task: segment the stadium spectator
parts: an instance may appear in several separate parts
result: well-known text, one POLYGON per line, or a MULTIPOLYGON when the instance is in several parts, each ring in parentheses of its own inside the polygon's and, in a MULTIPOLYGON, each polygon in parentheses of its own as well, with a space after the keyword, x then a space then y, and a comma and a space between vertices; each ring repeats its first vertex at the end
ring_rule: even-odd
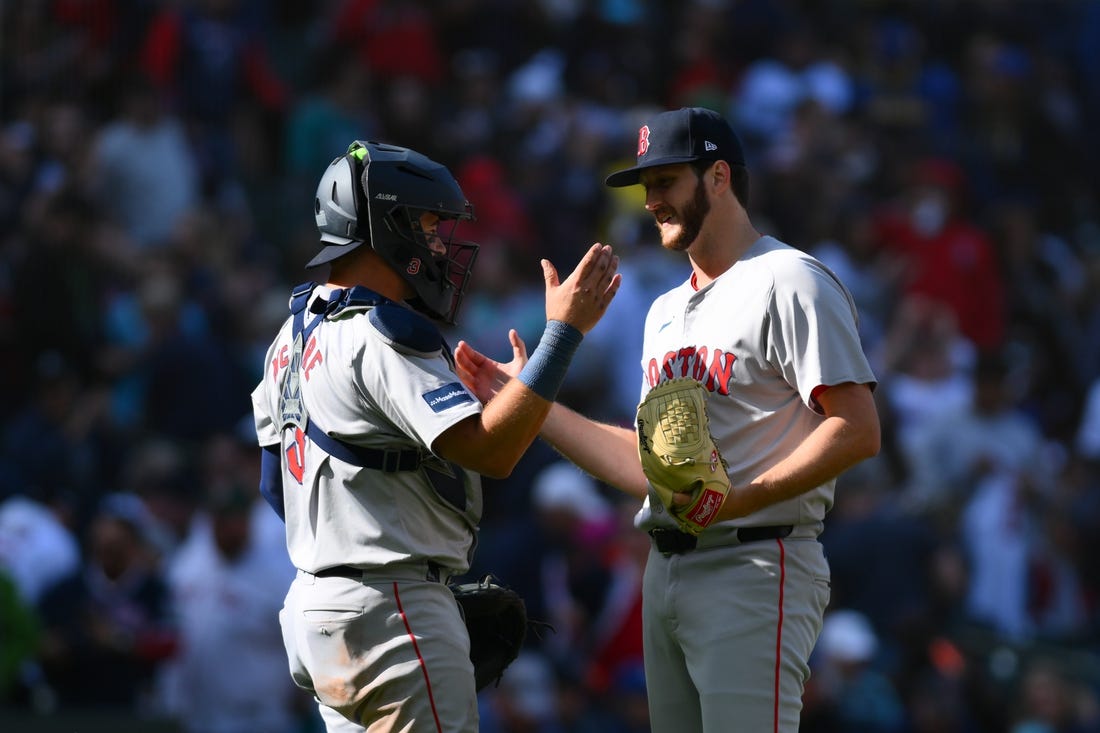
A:
POLYGON ((135 712, 150 709, 156 676, 165 661, 176 653, 178 638, 168 585, 157 563, 147 534, 151 521, 143 502, 132 494, 115 493, 104 497, 90 523, 86 536, 86 559, 80 569, 45 590, 37 606, 42 625, 41 663, 47 681, 61 705, 89 708, 125 707, 135 712))
POLYGON ((278 627, 269 622, 278 612, 295 571, 287 556, 264 542, 263 533, 256 530, 272 514, 249 487, 226 480, 219 484, 208 484, 206 495, 189 536, 165 570, 179 624, 180 652, 164 668, 163 704, 186 733, 291 733, 299 729, 309 707, 286 673, 286 655, 278 627))
POLYGON ((170 243, 182 219, 193 211, 200 203, 200 181, 186 131, 179 119, 168 113, 163 96, 147 78, 120 81, 118 117, 102 127, 92 144, 93 151, 87 176, 95 201, 112 223, 120 227, 138 248, 163 247, 170 243))

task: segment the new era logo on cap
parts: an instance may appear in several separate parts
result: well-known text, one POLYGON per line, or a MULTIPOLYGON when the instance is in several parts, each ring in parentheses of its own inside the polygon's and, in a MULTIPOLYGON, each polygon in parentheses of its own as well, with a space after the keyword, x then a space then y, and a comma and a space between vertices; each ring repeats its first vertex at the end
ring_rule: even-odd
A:
POLYGON ((745 165, 740 141, 726 120, 714 111, 699 107, 689 107, 660 113, 645 122, 638 131, 637 164, 631 168, 611 174, 606 180, 607 186, 618 187, 638 184, 641 170, 657 166, 689 162, 697 160, 725 160, 731 165, 745 165))

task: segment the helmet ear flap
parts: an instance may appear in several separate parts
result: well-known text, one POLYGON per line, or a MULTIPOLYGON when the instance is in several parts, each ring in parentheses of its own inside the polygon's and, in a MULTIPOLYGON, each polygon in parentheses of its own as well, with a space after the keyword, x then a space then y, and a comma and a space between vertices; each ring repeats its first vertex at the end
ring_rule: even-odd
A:
POLYGON ((351 251, 353 242, 361 243, 369 237, 369 229, 361 229, 360 222, 362 215, 362 197, 356 193, 357 179, 351 161, 344 156, 333 160, 322 176, 315 193, 314 210, 315 221, 323 243, 334 248, 320 253, 306 267, 312 267, 329 261, 343 252, 351 251))

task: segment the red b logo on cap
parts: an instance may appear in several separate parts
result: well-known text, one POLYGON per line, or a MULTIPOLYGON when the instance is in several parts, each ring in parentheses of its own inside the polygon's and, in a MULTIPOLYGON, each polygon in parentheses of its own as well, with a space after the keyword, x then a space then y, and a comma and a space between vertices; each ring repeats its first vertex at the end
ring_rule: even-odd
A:
POLYGON ((650 130, 648 126, 642 126, 639 130, 639 134, 637 156, 639 157, 644 155, 648 151, 650 130))

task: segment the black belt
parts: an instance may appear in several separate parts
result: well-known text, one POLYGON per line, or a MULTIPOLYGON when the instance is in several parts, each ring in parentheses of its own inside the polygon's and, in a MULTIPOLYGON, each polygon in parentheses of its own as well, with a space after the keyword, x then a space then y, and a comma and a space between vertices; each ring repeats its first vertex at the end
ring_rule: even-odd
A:
MULTIPOLYGON (((698 538, 694 535, 675 529, 656 528, 649 531, 657 550, 664 554, 682 554, 694 551, 698 543, 698 538)), ((741 527, 736 529, 736 537, 741 544, 763 540, 784 538, 790 535, 793 530, 793 525, 777 525, 773 526, 741 527)))
MULTIPOLYGON (((348 565, 341 565, 323 569, 313 574, 316 577, 324 578, 337 577, 349 579, 358 581, 362 579, 364 573, 364 569, 348 565)), ((442 571, 442 567, 434 562, 427 562, 426 580, 434 582, 441 582, 441 578, 445 577, 442 571)))

